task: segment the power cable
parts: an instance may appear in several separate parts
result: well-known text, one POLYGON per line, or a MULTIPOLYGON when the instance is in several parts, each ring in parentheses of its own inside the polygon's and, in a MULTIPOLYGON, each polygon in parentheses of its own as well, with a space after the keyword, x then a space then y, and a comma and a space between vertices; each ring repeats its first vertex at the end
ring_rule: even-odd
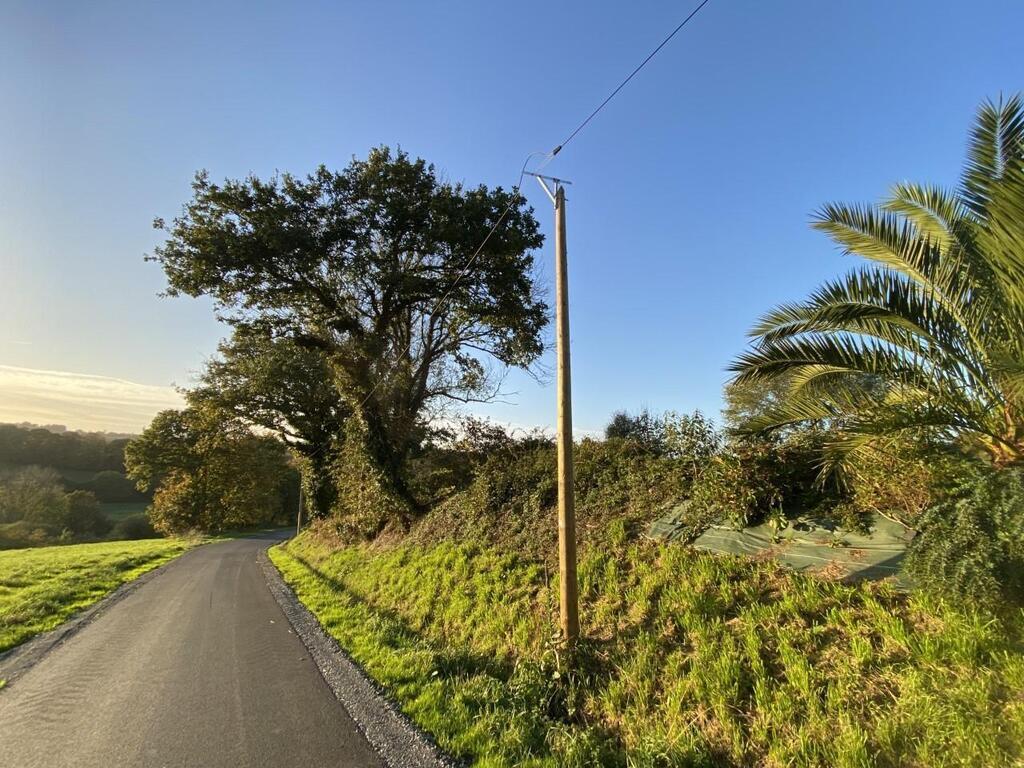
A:
POLYGON ((699 13, 710 0, 703 0, 624 80, 570 133, 568 137, 552 150, 541 167, 549 162, 588 125, 593 118, 632 80, 663 47, 699 13))

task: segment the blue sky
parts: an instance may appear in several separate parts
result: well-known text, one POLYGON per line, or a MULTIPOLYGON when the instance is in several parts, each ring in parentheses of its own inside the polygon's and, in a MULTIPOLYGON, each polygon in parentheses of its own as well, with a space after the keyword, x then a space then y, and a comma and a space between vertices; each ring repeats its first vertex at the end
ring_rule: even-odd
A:
MULTIPOLYGON (((378 144, 398 145, 433 162, 452 179, 510 186, 528 152, 552 149, 696 3, 482 2, 268 3, 4 2, 0 15, 0 367, 100 375, 152 387, 186 383, 223 334, 205 301, 158 298, 163 274, 141 258, 157 241, 150 221, 179 211, 195 170, 206 167, 215 178, 340 166, 378 144)), ((745 345, 745 332, 760 313, 782 300, 800 298, 822 280, 853 265, 807 225, 811 213, 827 200, 872 201, 901 179, 954 183, 959 172, 968 127, 980 100, 1024 88, 1020 43, 1024 6, 1021 2, 844 2, 713 0, 546 170, 571 180, 568 215, 576 426, 599 430, 614 409, 718 410, 728 362, 745 345)), ((515 373, 508 381, 512 402, 479 410, 502 421, 531 426, 554 423, 554 390, 515 373)), ((550 205, 536 185, 526 190, 548 232, 550 205)), ((545 282, 552 278, 550 243, 538 256, 545 282)), ((0 420, 17 417, 13 408, 0 390, 0 420)))

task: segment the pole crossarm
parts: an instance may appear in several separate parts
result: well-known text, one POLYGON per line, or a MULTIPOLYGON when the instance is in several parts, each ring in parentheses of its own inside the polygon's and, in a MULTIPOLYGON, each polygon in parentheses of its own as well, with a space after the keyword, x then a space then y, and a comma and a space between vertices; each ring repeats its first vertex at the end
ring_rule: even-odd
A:
POLYGON ((524 172, 524 175, 532 176, 538 180, 538 182, 554 205, 557 205, 556 196, 559 189, 566 185, 571 185, 572 182, 562 179, 531 172, 524 172), (554 189, 550 188, 546 182, 552 182, 554 189))

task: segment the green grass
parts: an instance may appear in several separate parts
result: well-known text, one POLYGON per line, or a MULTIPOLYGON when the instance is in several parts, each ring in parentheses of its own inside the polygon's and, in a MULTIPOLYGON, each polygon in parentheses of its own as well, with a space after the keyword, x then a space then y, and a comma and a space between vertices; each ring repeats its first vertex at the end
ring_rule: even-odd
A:
POLYGON ((998 620, 896 592, 886 585, 843 586, 788 572, 777 565, 696 553, 684 547, 638 542, 585 553, 579 569, 585 639, 572 672, 552 638, 555 634, 557 588, 541 565, 485 546, 450 543, 328 547, 305 533, 298 541, 271 549, 272 561, 325 627, 441 746, 453 754, 479 766, 1005 766, 1024 763, 1024 617, 1020 613, 998 620))
POLYGON ((115 523, 127 517, 140 514, 144 514, 150 502, 145 501, 137 501, 135 502, 105 502, 100 505, 101 510, 111 521, 115 523))
POLYGON ((188 549, 194 543, 181 539, 135 540, 0 551, 0 652, 15 646, 37 634, 56 627, 76 612, 96 602, 119 586, 164 563, 188 549))

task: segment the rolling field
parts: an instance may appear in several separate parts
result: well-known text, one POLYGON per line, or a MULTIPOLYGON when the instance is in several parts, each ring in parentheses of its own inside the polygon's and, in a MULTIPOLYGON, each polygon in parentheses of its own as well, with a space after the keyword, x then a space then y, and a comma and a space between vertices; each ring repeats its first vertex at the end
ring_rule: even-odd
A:
POLYGON ((39 633, 55 628, 76 612, 96 602, 121 585, 166 562, 193 546, 194 542, 182 539, 149 539, 133 541, 121 541, 0 551, 0 653, 23 642, 39 633))

